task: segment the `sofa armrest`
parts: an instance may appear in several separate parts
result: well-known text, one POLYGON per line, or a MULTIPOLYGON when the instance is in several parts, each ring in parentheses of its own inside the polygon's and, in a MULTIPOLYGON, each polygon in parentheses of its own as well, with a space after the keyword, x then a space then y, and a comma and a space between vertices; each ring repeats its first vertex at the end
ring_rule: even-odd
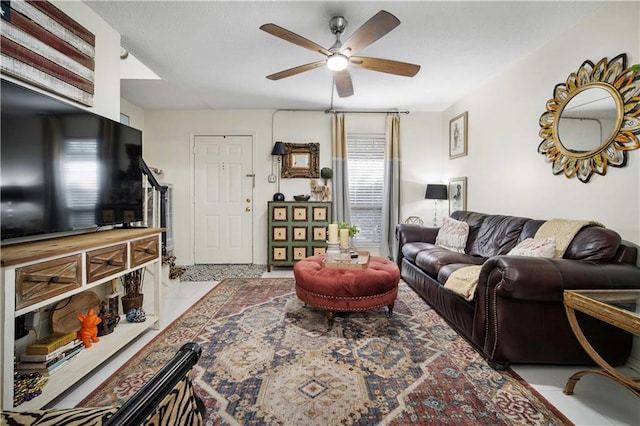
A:
MULTIPOLYGON (((202 350, 197 343, 191 342, 183 345, 176 355, 129 399, 105 422, 105 426, 112 425, 125 425, 160 424, 162 419, 153 419, 157 421, 148 422, 149 417, 153 417, 160 404, 168 404, 164 409, 163 415, 171 413, 174 407, 181 411, 180 415, 185 416, 185 401, 168 401, 167 399, 179 383, 184 380, 191 369, 199 360, 202 350)), ((201 417, 204 413, 204 407, 198 397, 193 392, 190 381, 187 379, 188 392, 184 391, 179 392, 178 398, 182 398, 186 395, 195 400, 190 405, 194 416, 201 417)))
MULTIPOLYGON (((477 288, 473 335, 473 340, 496 368, 503 368, 511 362, 550 362, 589 363, 590 359, 580 345, 570 327, 563 304, 564 289, 625 289, 640 288, 640 269, 632 265, 609 262, 516 256, 496 256, 488 259, 482 267, 477 288)), ((582 319, 594 338, 592 342, 606 358, 616 365, 624 363, 631 347, 631 335, 598 320, 586 317, 582 319)))
POLYGON ((130 426, 172 424, 178 419, 189 425, 202 425, 206 408, 194 391, 188 372, 197 363, 202 351, 197 343, 192 342, 183 345, 174 357, 130 398, 121 407, 106 407, 90 408, 80 407, 64 409, 35 410, 22 412, 14 411, 0 412, 0 424, 28 426, 37 425, 104 425, 130 426))
POLYGON ((502 297, 517 300, 543 302, 563 302, 563 290, 580 289, 635 289, 640 288, 640 268, 633 265, 617 263, 544 258, 521 256, 496 256, 488 259, 484 264, 477 292, 491 291, 497 297, 502 297))
POLYGON ((397 248, 398 250, 396 258, 396 262, 401 269, 401 266, 403 257, 402 252, 402 246, 407 243, 414 242, 423 242, 434 243, 440 227, 426 227, 414 224, 398 224, 396 227, 396 238, 398 242, 397 248))

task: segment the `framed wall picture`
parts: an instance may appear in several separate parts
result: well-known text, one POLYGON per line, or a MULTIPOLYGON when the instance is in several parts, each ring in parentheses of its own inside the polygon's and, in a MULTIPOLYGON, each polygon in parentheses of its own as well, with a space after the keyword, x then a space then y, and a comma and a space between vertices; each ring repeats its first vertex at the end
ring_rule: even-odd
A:
POLYGON ((468 134, 467 128, 468 112, 464 112, 450 120, 449 129, 449 158, 452 159, 467 155, 467 146, 468 142, 467 138, 468 134))
POLYGON ((283 159, 283 163, 281 173, 281 178, 320 178, 319 165, 319 143, 309 143, 305 144, 289 143, 284 143, 286 153, 283 159))
POLYGON ((449 182, 449 214, 453 213, 454 211, 465 210, 467 209, 467 177, 457 177, 455 178, 451 178, 449 182))

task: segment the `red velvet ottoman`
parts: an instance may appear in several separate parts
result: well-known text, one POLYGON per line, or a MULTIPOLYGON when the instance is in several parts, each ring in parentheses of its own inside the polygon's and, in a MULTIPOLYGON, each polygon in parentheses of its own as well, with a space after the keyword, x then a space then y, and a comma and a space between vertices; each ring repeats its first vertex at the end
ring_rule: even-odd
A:
POLYGON ((363 311, 380 307, 387 306, 391 317, 398 289, 400 274, 398 267, 394 262, 382 257, 371 256, 367 269, 360 270, 354 269, 336 269, 323 267, 324 254, 306 258, 296 263, 293 270, 296 283, 295 287, 298 298, 307 304, 326 310, 329 330, 331 329, 336 312, 350 312, 363 311))

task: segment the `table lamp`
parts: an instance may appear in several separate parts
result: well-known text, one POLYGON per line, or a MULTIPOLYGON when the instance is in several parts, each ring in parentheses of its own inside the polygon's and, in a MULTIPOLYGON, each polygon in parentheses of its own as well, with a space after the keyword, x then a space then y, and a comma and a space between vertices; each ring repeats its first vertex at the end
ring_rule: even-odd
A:
POLYGON ((286 150, 284 144, 280 141, 276 141, 273 147, 271 154, 273 156, 278 156, 277 161, 277 175, 276 173, 277 181, 277 192, 273 196, 273 201, 285 201, 285 196, 280 191, 281 168, 282 156, 286 154, 286 150))
POLYGON ((433 199, 435 204, 434 207, 434 213, 433 226, 437 226, 437 222, 438 200, 447 200, 447 185, 443 184, 427 184, 425 196, 425 199, 433 199))

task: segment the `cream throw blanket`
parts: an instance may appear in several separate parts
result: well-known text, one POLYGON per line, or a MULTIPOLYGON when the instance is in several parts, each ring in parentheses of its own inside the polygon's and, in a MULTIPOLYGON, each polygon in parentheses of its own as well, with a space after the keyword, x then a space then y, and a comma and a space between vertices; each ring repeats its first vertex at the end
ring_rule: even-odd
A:
POLYGON ((538 230, 535 235, 535 239, 550 238, 550 237, 555 238, 556 242, 555 258, 562 258, 568 246, 577 233, 585 226, 603 226, 601 223, 593 221, 581 220, 552 219, 545 222, 538 230))
POLYGON ((472 301, 475 295, 475 291, 478 284, 480 271, 483 265, 471 265, 459 269, 455 271, 450 275, 445 283, 444 287, 461 296, 468 301, 472 301))
MULTIPOLYGON (((600 222, 580 220, 552 219, 543 224, 538 230, 535 235, 535 239, 552 238, 556 238, 556 243, 555 258, 562 258, 568 246, 577 233, 585 226, 603 226, 600 222)), ((472 301, 475 296, 475 292, 478 284, 480 271, 483 265, 473 265, 461 268, 453 272, 446 281, 444 287, 459 295, 468 301, 472 301)))

